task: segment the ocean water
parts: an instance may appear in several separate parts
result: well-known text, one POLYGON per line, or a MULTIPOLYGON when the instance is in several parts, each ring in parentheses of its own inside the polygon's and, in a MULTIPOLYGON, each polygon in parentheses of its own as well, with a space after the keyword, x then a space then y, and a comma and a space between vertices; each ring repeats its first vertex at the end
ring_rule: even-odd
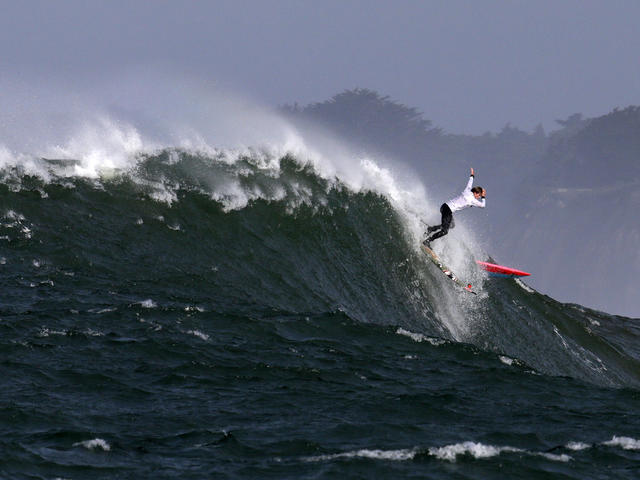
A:
POLYGON ((412 196, 390 180, 389 172, 368 161, 353 163, 367 179, 355 183, 298 153, 163 148, 151 153, 139 153, 126 166, 88 160, 27 158, 5 150, 0 172, 0 363, 0 479, 286 478, 640 479, 640 322, 555 301, 516 280, 490 280, 474 267, 473 257, 483 254, 460 226, 435 250, 480 293, 475 297, 457 288, 418 250, 422 225, 412 196))

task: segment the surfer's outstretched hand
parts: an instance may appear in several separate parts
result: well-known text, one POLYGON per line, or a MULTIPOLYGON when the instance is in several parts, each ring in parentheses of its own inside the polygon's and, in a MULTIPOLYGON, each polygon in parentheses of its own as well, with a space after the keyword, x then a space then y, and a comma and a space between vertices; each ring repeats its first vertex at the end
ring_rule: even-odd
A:
POLYGON ((471 172, 470 175, 473 176, 474 176, 474 170, 472 167, 470 168, 471 172))

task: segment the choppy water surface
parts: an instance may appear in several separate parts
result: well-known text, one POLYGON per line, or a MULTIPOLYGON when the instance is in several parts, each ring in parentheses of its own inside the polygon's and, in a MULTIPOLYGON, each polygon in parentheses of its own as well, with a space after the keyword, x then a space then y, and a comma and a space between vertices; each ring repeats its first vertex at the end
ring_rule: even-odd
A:
POLYGON ((371 188, 354 189, 290 155, 198 155, 168 150, 138 159, 133 169, 102 171, 97 177, 77 175, 77 163, 34 159, 28 168, 5 164, 0 182, 0 267, 2 287, 0 314, 0 452, 0 478, 147 478, 638 478, 640 474, 640 358, 638 321, 557 302, 514 281, 491 281, 473 267, 472 251, 461 257, 444 245, 439 252, 480 290, 476 298, 458 289, 421 254, 411 216, 396 200, 371 188))

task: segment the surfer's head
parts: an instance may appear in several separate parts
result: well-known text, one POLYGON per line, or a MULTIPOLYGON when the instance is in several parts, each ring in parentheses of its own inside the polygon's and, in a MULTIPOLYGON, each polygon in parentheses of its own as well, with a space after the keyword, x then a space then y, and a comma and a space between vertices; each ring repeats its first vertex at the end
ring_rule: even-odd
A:
POLYGON ((480 198, 482 194, 483 188, 478 186, 476 186, 472 188, 471 191, 474 195, 476 199, 480 198))

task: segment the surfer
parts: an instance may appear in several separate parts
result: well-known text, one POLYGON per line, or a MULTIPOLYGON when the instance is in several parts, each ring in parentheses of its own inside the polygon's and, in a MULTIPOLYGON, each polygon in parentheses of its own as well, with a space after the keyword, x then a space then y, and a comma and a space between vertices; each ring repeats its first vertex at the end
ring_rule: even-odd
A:
POLYGON ((442 216, 440 225, 428 227, 426 234, 434 233, 422 242, 425 246, 430 247, 430 242, 441 237, 446 235, 450 229, 454 228, 455 224, 453 217, 453 212, 470 207, 477 207, 484 208, 486 192, 484 188, 480 187, 472 187, 474 178, 474 170, 471 168, 470 178, 464 191, 459 196, 452 199, 447 202, 442 204, 440 211, 442 216))

